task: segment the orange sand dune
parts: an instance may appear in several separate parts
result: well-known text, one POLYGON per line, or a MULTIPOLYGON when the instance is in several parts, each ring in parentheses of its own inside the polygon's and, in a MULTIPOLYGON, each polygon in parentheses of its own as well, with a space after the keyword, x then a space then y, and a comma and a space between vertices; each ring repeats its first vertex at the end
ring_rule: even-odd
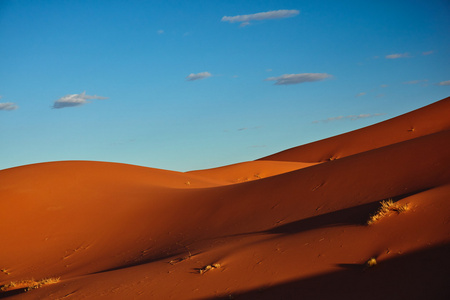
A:
POLYGON ((448 254, 450 249, 450 107, 448 98, 434 104, 388 121, 329 139, 291 149, 261 160, 211 169, 182 173, 120 164, 77 161, 34 164, 0 171, 0 216, 3 240, 0 250, 0 298, 17 299, 360 299, 447 299, 450 294, 448 284, 450 261, 448 254), (370 226, 367 222, 380 208, 380 201, 392 198, 394 205, 370 226), (59 277, 56 281, 25 292, 27 281, 59 277), (415 127, 414 132, 398 133, 408 121, 415 127), (340 159, 328 161, 324 158, 329 154, 338 154, 340 159), (371 258, 375 265, 366 264, 371 258))
POLYGON ((267 160, 263 161, 257 161, 245 162, 221 167, 210 169, 186 172, 186 174, 195 175, 205 179, 213 179, 222 181, 223 184, 232 184, 256 180, 288 172, 315 165, 316 163, 287 162, 283 161, 270 161, 267 160))
POLYGON ((308 162, 318 162, 329 161, 362 152, 426 135, 441 131, 450 129, 449 114, 450 116, 450 97, 427 106, 392 119, 370 126, 357 130, 322 140, 290 149, 262 158, 261 160, 293 161, 308 162))

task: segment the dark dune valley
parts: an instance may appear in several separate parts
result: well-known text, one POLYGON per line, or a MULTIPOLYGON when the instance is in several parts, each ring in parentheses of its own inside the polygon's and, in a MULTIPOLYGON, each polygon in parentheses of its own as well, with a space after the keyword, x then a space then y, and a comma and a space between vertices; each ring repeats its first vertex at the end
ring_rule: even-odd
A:
POLYGON ((211 169, 179 172, 115 163, 87 161, 60 161, 35 164, 0 170, 0 188, 2 241, 0 249, 0 298, 11 299, 450 299, 450 97, 425 107, 371 126, 287 150, 256 160, 211 169))

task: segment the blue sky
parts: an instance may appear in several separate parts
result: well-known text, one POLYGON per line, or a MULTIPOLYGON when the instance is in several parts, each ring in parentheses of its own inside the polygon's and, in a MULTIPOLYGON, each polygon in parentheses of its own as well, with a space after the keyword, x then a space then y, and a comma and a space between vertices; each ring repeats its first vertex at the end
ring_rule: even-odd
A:
POLYGON ((0 0, 0 169, 40 162, 64 160, 90 160, 118 162, 179 171, 208 168, 256 159, 289 148, 377 123, 450 96, 450 2, 446 0, 416 1, 412 0, 372 1, 125 1, 49 1, 0 0))

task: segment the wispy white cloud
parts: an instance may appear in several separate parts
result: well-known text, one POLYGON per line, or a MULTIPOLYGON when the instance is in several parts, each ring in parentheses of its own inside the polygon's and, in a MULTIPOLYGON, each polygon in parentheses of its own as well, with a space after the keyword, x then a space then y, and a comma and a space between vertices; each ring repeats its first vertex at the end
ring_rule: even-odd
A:
POLYGON ((15 103, 9 102, 3 102, 5 103, 0 103, 0 111, 2 110, 9 111, 18 109, 18 107, 15 103))
POLYGON ((54 102, 53 108, 57 109, 62 108, 78 106, 84 105, 85 104, 90 102, 86 100, 95 99, 102 100, 107 99, 106 97, 96 96, 97 95, 90 96, 92 95, 88 95, 84 92, 80 94, 71 94, 60 98, 54 102))
POLYGON ((446 80, 448 81, 443 81, 438 83, 437 85, 441 86, 445 86, 450 85, 450 80, 446 80))
POLYGON ((200 73, 195 74, 193 73, 189 74, 186 78, 187 81, 191 81, 203 79, 207 78, 211 76, 212 76, 212 74, 208 72, 202 72, 200 73))
POLYGON ((227 16, 222 17, 221 21, 224 22, 237 23, 241 23, 241 27, 249 25, 251 21, 256 21, 273 19, 277 19, 293 17, 299 14, 301 12, 298 10, 276 10, 272 11, 262 12, 258 13, 245 15, 227 16))
POLYGON ((383 84, 379 86, 382 88, 385 88, 389 86, 387 84, 383 84))
POLYGON ((342 120, 353 120, 351 121, 362 119, 374 117, 378 116, 385 115, 384 113, 377 113, 373 114, 363 114, 357 115, 341 116, 328 118, 323 120, 319 120, 313 121, 313 123, 317 123, 321 122, 325 123, 342 120))
POLYGON ((360 92, 362 93, 358 93, 358 94, 354 96, 356 97, 360 97, 366 95, 366 93, 364 92, 360 92))
POLYGON ((394 59, 403 58, 410 57, 409 53, 398 53, 394 54, 390 54, 385 56, 386 59, 394 59))
POLYGON ((298 84, 306 82, 309 82, 320 81, 330 77, 332 77, 332 75, 325 73, 303 73, 299 74, 285 74, 281 76, 275 77, 270 77, 264 80, 269 81, 276 81, 274 85, 283 85, 298 84))
POLYGON ((427 51, 425 52, 424 52, 421 54, 425 56, 433 54, 435 52, 433 51, 427 51))
POLYGON ((157 31, 157 34, 164 34, 164 30, 161 29, 157 31))
POLYGON ((403 84, 417 84, 425 82, 428 82, 428 79, 424 79, 422 80, 414 80, 406 82, 403 82, 403 84))
POLYGON ((237 131, 242 131, 252 129, 258 129, 262 127, 260 126, 256 126, 254 127, 245 127, 237 129, 237 131))

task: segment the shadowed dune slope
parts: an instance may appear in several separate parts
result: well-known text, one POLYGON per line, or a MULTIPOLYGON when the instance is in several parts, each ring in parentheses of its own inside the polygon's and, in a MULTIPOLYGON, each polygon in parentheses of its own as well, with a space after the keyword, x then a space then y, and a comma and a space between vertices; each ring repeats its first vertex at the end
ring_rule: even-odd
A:
MULTIPOLYGON (((447 299, 450 295, 448 288, 448 279, 450 275, 450 261, 447 257, 450 252, 450 245, 447 244, 414 252, 388 260, 373 270, 364 270, 361 266, 354 264, 343 265, 341 270, 330 273, 268 287, 258 290, 243 292, 234 296, 235 299, 298 299, 301 292, 301 299, 330 299, 332 290, 332 299, 371 299, 375 300, 382 299, 447 299), (423 276, 428 273, 434 276, 423 276)), ((209 299, 225 299, 225 297, 210 297, 209 299)))
MULTIPOLYGON (((293 155, 300 160, 311 151, 311 158, 320 151, 327 154, 328 140, 299 147, 289 155, 293 162, 266 160, 243 163, 212 169, 182 173, 120 164, 79 161, 45 163, 0 170, 0 218, 3 242, 0 249, 0 298, 17 299, 297 299, 302 295, 309 299, 402 299, 446 299, 450 292, 447 285, 449 258, 447 254, 450 241, 450 140, 449 119, 436 110, 436 118, 430 115, 430 105, 423 110, 431 120, 426 126, 428 133, 409 138, 400 135, 388 139, 386 125, 372 126, 368 133, 352 135, 356 139, 371 134, 374 139, 385 139, 369 148, 362 149, 356 140, 346 145, 347 135, 337 136, 334 146, 342 145, 342 158, 317 164, 296 162, 293 155), (60 277, 60 282, 25 292, 21 284, 16 288, 10 283, 60 277), (366 222, 379 210, 381 201, 389 198, 405 210, 388 210, 373 225, 366 222), (378 263, 371 268, 366 263, 371 257, 378 263)), ((448 99, 437 103, 448 108, 448 99)), ((389 121, 395 133, 397 123, 389 121)))
POLYGON ((232 184, 256 180, 296 170, 314 165, 317 163, 288 162, 282 161, 250 161, 216 168, 186 172, 187 174, 199 176, 203 178, 221 180, 225 184, 232 184))
POLYGON ((376 124, 350 132, 286 150, 260 159, 262 160, 283 161, 318 162, 328 161, 336 159, 403 141, 445 130, 450 130, 450 124, 449 120, 450 112, 450 97, 444 99, 419 109, 388 120, 380 123, 376 124))

